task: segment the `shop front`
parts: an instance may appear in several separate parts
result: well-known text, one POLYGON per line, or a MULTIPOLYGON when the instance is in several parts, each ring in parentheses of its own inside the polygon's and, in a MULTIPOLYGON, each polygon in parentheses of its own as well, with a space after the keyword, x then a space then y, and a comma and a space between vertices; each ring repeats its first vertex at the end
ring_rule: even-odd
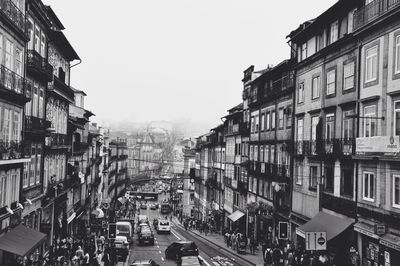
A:
POLYGON ((236 231, 237 231, 244 234, 246 230, 246 221, 245 217, 246 217, 245 213, 240 210, 237 210, 228 216, 228 218, 231 222, 231 230, 235 232, 236 231))
POLYGON ((377 265, 381 265, 390 266, 399 265, 400 261, 400 236, 391 233, 387 233, 383 226, 375 225, 364 221, 360 221, 354 225, 354 229, 358 234, 358 240, 361 258, 362 266, 377 265))
POLYGON ((256 241, 261 242, 265 242, 269 245, 271 245, 273 241, 274 237, 274 232, 273 207, 272 203, 260 197, 258 199, 258 203, 256 211, 255 220, 255 228, 254 230, 256 238, 256 241))

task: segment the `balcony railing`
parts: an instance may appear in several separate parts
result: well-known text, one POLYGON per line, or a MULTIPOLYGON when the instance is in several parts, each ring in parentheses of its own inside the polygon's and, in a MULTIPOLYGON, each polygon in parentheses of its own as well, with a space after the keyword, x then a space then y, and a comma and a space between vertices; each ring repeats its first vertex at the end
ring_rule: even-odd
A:
POLYGON ((309 141, 309 151, 308 155, 316 155, 339 156, 348 156, 354 154, 355 148, 355 141, 352 137, 351 139, 332 139, 328 140, 326 139, 309 141))
POLYGON ((400 0, 375 0, 361 8, 356 11, 354 15, 354 28, 357 29, 380 17, 400 5, 400 0))
POLYGON ((29 155, 29 149, 24 149, 23 143, 20 141, 8 141, 0 140, 0 160, 11 160, 24 158, 29 155))
POLYGON ((50 121, 36 117, 32 116, 25 116, 25 128, 27 131, 38 130, 45 130, 45 129, 50 127, 51 125, 50 121))
POLYGON ((274 81, 273 81, 272 85, 272 89, 274 93, 278 93, 283 91, 294 86, 294 77, 292 74, 288 74, 288 75, 274 81))
POLYGON ((25 25, 26 25, 25 17, 22 11, 18 9, 18 7, 10 0, 0 0, 0 12, 4 14, 19 30, 25 34, 26 34, 26 29, 25 25))
POLYGON ((68 136, 64 134, 54 133, 53 133, 49 135, 51 136, 47 136, 45 141, 45 145, 48 146, 68 146, 68 136))
POLYGON ((26 93, 26 83, 24 78, 11 70, 2 65, 0 67, 0 86, 4 87, 6 89, 14 92, 21 95, 27 96, 26 93))
POLYGON ((56 88, 63 93, 72 100, 74 99, 74 93, 71 88, 56 76, 53 76, 53 82, 49 84, 48 88, 50 91, 54 91, 56 88))
POLYGON ((53 67, 49 64, 47 59, 42 57, 37 51, 33 50, 28 50, 28 60, 27 64, 28 70, 32 70, 33 73, 37 73, 38 76, 43 78, 46 81, 52 81, 53 75, 53 67))

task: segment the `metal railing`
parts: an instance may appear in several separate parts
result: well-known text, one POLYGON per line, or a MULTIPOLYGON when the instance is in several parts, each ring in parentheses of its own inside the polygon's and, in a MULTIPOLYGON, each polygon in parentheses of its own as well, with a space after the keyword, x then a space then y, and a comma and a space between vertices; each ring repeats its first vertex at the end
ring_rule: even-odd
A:
POLYGON ((27 156, 29 156, 29 149, 24 149, 24 146, 22 141, 8 141, 0 140, 0 160, 9 160, 25 158, 27 156))
POLYGON ((3 65, 1 65, 0 68, 0 85, 6 89, 7 89, 16 93, 19 94, 26 96, 26 86, 25 88, 26 83, 24 78, 13 71, 7 68, 3 65))
POLYGON ((64 134, 55 133, 51 133, 50 136, 46 137, 46 138, 45 142, 46 146, 65 146, 69 145, 68 140, 68 136, 64 134))
POLYGON ((26 34, 26 22, 25 17, 22 11, 10 0, 0 0, 0 12, 4 14, 17 28, 25 34, 26 34))
POLYGON ((354 28, 357 29, 365 25, 386 13, 396 7, 400 5, 400 0, 375 0, 359 9, 355 12, 354 17, 354 28))

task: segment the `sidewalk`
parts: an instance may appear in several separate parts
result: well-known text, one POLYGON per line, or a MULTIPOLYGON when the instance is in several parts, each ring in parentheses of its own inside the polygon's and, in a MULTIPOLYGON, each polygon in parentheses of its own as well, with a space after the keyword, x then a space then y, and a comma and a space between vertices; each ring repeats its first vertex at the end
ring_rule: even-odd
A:
MULTIPOLYGON (((253 265, 259 266, 263 266, 264 264, 261 248, 259 246, 254 255, 249 254, 249 249, 247 249, 247 253, 245 254, 239 254, 235 251, 227 246, 224 240, 224 236, 221 235, 217 233, 214 233, 210 234, 210 233, 206 236, 195 229, 187 230, 187 232, 189 232, 203 239, 216 245, 220 248, 236 256, 240 257, 244 260, 253 265)), ((177 217, 173 216, 173 223, 180 227, 180 228, 184 229, 183 225, 180 222, 177 217)))

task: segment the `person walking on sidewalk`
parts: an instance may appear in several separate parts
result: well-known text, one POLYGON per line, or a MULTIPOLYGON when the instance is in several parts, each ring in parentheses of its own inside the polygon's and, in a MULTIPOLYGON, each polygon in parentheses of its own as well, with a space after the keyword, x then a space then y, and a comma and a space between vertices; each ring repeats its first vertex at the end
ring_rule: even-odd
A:
POLYGON ((255 254, 255 250, 256 242, 253 235, 251 235, 249 241, 250 254, 251 253, 253 255, 255 254))
POLYGON ((267 247, 265 250, 263 257, 264 259, 264 266, 272 266, 273 264, 273 253, 271 248, 267 247))
POLYGON ((231 241, 233 250, 236 250, 237 246, 237 237, 236 233, 233 233, 231 236, 231 241))
POLYGON ((206 222, 204 222, 204 230, 205 236, 207 236, 209 232, 209 224, 206 222))

